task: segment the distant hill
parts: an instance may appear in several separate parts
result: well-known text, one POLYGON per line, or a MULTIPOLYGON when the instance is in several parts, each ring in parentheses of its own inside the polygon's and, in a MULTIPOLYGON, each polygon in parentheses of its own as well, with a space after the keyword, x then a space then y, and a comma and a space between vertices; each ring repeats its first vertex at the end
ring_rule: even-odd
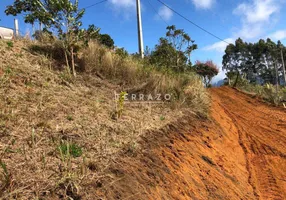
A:
POLYGON ((223 85, 224 83, 224 79, 220 80, 215 83, 211 85, 214 87, 219 87, 223 85))

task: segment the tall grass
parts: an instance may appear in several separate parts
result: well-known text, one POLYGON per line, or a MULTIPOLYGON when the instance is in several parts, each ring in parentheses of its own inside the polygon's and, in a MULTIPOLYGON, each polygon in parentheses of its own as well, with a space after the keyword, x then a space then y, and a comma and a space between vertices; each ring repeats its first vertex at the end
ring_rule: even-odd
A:
POLYGON ((262 85, 254 84, 249 83, 247 80, 243 79, 239 81, 237 87, 247 92, 254 93, 262 98, 267 101, 276 105, 280 105, 282 102, 286 102, 286 87, 269 84, 262 85))
POLYGON ((91 43, 87 49, 82 52, 82 63, 85 72, 99 75, 103 78, 115 83, 121 85, 122 89, 132 93, 155 94, 172 94, 172 101, 178 105, 187 105, 192 106, 193 109, 199 112, 203 113, 207 112, 209 104, 209 97, 199 77, 193 73, 174 73, 174 72, 158 70, 156 66, 152 66, 144 64, 131 57, 123 58, 107 49, 95 43, 91 43))

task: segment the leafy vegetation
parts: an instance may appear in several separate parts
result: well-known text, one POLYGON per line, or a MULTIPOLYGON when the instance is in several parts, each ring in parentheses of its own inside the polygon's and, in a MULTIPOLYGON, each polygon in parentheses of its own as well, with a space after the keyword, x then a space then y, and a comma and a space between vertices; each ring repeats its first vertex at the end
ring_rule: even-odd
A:
POLYGON ((192 52, 198 48, 198 47, 187 33, 182 29, 178 29, 173 25, 167 27, 166 37, 159 40, 159 44, 155 46, 155 50, 150 52, 148 49, 146 57, 150 62, 150 63, 158 67, 171 69, 178 72, 183 72, 189 70, 192 65, 190 57, 192 52))
POLYGON ((80 157, 82 154, 82 148, 77 145, 77 144, 66 142, 62 142, 59 147, 58 147, 61 154, 61 155, 65 156, 69 156, 70 155, 75 158, 78 157, 80 157))
POLYGON ((239 38, 236 40, 235 44, 228 45, 225 51, 225 55, 223 57, 223 67, 227 72, 231 74, 235 73, 236 75, 234 83, 234 86, 236 86, 239 77, 241 77, 252 83, 264 84, 268 83, 275 84, 285 84, 283 64, 281 57, 281 51, 284 55, 286 53, 286 49, 279 40, 277 44, 269 39, 265 40, 261 39, 256 43, 248 43, 239 38))
POLYGON ((78 43, 83 40, 84 32, 80 28, 82 24, 81 19, 83 16, 85 11, 78 8, 78 0, 70 1, 71 0, 59 1, 55 0, 43 1, 33 1, 26 0, 22 1, 15 1, 13 5, 7 7, 6 11, 5 11, 7 15, 15 15, 23 13, 26 13, 25 18, 25 22, 28 23, 33 24, 37 21, 43 23, 46 27, 51 28, 56 28, 59 39, 62 41, 62 46, 64 51, 67 67, 71 67, 73 75, 76 76, 75 63, 75 54, 77 47, 78 43))
POLYGON ((205 86, 208 87, 210 86, 210 83, 213 77, 217 75, 219 73, 219 69, 218 68, 212 61, 208 61, 204 63, 197 61, 194 67, 195 72, 201 76, 202 76, 205 86))
POLYGON ((286 61, 284 56, 282 55, 286 53, 286 48, 279 40, 276 45, 274 42, 269 39, 265 40, 261 39, 256 43, 248 43, 239 38, 236 40, 235 44, 228 45, 225 51, 225 55, 223 57, 223 67, 227 72, 228 84, 238 87, 249 92, 252 92, 257 94, 263 98, 273 103, 278 104, 283 101, 285 101, 284 86, 286 85, 285 78, 285 70, 283 65, 286 61))

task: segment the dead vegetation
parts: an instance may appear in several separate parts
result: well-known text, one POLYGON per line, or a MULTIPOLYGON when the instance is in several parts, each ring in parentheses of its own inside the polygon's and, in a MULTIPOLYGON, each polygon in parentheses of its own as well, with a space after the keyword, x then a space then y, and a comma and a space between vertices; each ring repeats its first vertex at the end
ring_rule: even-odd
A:
POLYGON ((111 81, 115 84, 120 86, 122 91, 126 91, 132 93, 155 94, 172 94, 172 101, 178 106, 184 104, 192 107, 195 112, 205 115, 207 112, 209 104, 209 98, 202 83, 200 78, 196 75, 192 73, 184 74, 157 70, 155 66, 145 65, 130 57, 124 59, 118 55, 111 53, 110 51, 95 43, 91 43, 87 49, 82 52, 82 63, 86 72, 97 75, 103 78, 111 81))
POLYGON ((142 104, 138 105, 126 104, 121 118, 113 119, 113 114, 117 103, 114 99, 114 91, 120 92, 127 88, 147 83, 153 87, 145 87, 146 91, 155 92, 166 92, 177 89, 180 96, 180 104, 187 101, 194 113, 204 114, 208 107, 208 97, 200 82, 196 77, 188 78, 180 78, 141 69, 137 62, 130 60, 125 60, 109 52, 105 49, 93 44, 81 56, 83 62, 78 64, 78 68, 83 67, 79 64, 84 64, 84 72, 74 79, 62 65, 59 71, 54 70, 59 62, 48 54, 31 53, 31 43, 27 41, 15 41, 12 48, 3 41, 0 42, 0 178, 0 198, 7 199, 53 199, 64 198, 80 199, 87 195, 86 185, 98 183, 100 186, 100 180, 105 177, 113 179, 113 174, 106 174, 106 168, 117 159, 118 152, 135 154, 140 148, 138 138, 148 130, 158 129, 183 115, 182 109, 175 110, 166 104, 158 105, 142 104), (102 79, 95 75, 101 73, 102 79))

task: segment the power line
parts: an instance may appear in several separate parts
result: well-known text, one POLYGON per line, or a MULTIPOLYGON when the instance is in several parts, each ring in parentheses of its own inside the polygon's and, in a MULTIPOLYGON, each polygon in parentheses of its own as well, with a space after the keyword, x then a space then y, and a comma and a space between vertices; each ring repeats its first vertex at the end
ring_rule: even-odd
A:
POLYGON ((160 17, 162 21, 164 21, 167 26, 169 26, 169 25, 164 19, 157 11, 153 5, 151 4, 150 0, 146 0, 155 13, 156 14, 160 17))
POLYGON ((223 42, 228 43, 226 44, 230 44, 230 43, 221 38, 210 32, 204 28, 195 23, 184 16, 169 6, 165 4, 165 3, 160 0, 156 0, 159 2, 175 13, 184 19, 198 28, 202 30, 212 36, 223 42))
POLYGON ((84 7, 84 9, 88 9, 95 6, 108 1, 109 0, 103 0, 101 1, 100 1, 91 5, 90 5, 86 7, 84 7))

